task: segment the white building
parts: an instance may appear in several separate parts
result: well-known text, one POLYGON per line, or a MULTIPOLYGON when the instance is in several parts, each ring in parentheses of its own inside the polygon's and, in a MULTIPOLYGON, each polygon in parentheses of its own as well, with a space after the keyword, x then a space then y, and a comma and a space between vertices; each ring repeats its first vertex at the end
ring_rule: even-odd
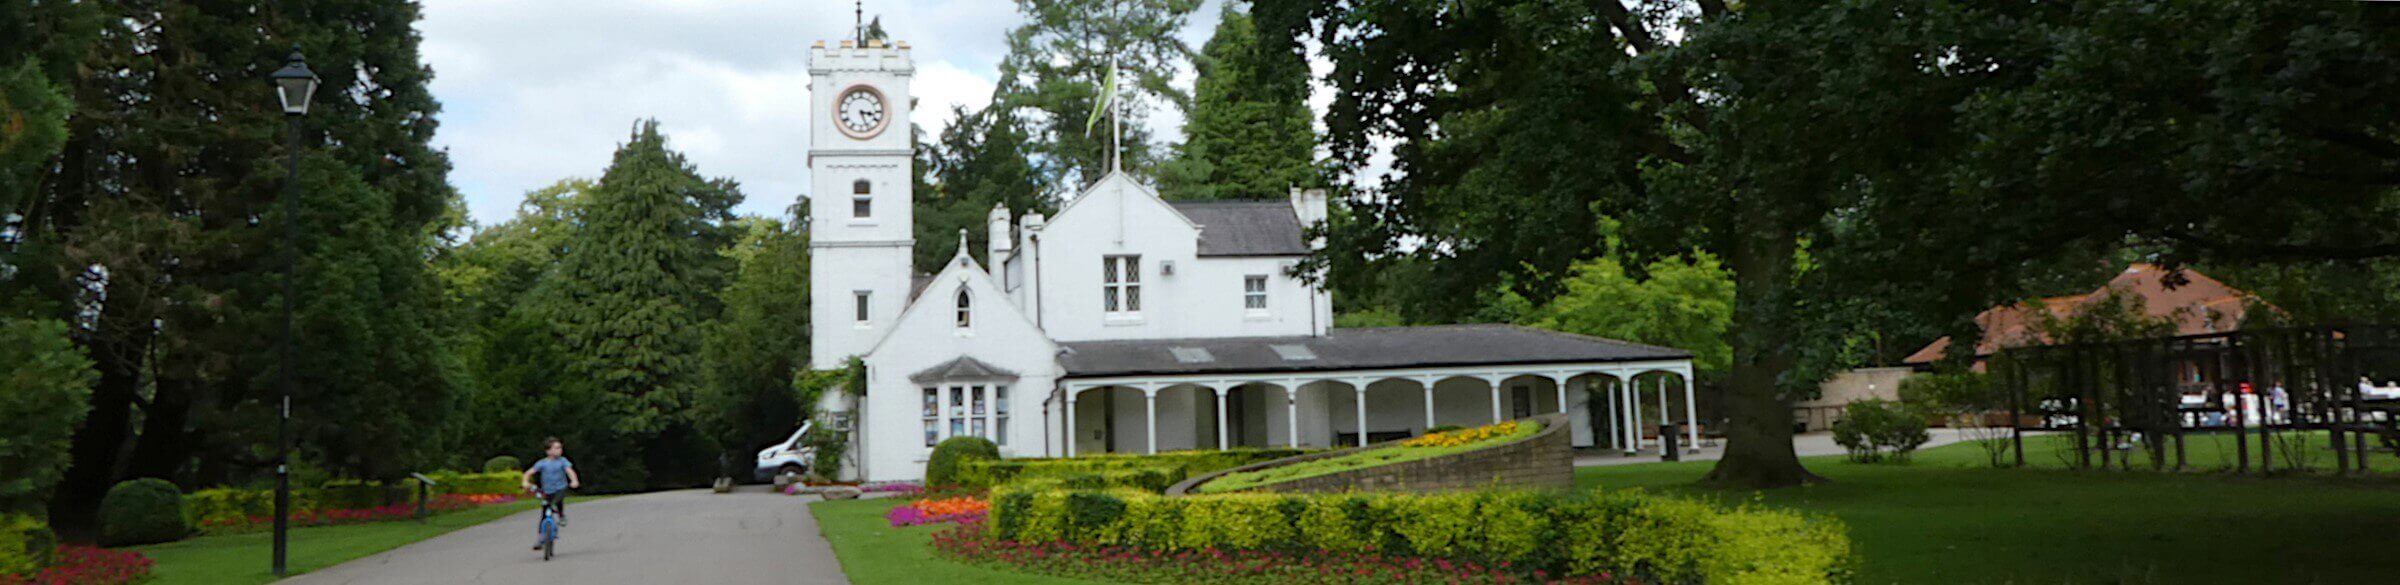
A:
POLYGON ((1640 447, 1634 432, 1595 438, 1595 428, 1642 428, 1643 424, 1593 425, 1591 419, 1634 421, 1691 420, 1688 389, 1677 412, 1642 412, 1630 392, 1666 388, 1652 381, 1691 375, 1688 352, 1503 325, 1333 329, 1330 295, 1291 275, 1293 266, 1321 242, 1303 242, 1303 227, 1326 219, 1324 193, 1295 190, 1287 201, 1169 202, 1134 177, 1111 173, 1066 203, 1054 219, 993 209, 987 252, 997 271, 973 261, 963 234, 921 234, 962 239, 960 253, 933 276, 911 275, 911 93, 912 66, 909 47, 844 44, 812 48, 811 208, 812 367, 829 370, 861 356, 868 376, 862 398, 828 397, 822 409, 855 424, 852 474, 871 480, 918 480, 934 443, 953 435, 987 436, 1013 457, 1290 445, 1321 447, 1412 436, 1438 425, 1474 425, 1563 410, 1572 414, 1575 444, 1640 447), (1594 409, 1589 387, 1608 389, 1594 409))

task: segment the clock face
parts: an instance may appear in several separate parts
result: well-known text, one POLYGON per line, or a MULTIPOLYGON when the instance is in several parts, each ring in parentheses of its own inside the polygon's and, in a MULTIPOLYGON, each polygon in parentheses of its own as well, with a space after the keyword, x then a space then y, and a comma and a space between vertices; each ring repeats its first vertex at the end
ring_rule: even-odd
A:
POLYGON ((889 112, 882 94, 870 87, 858 86, 847 90, 837 98, 835 116, 838 128, 851 137, 862 139, 874 137, 886 126, 889 112))

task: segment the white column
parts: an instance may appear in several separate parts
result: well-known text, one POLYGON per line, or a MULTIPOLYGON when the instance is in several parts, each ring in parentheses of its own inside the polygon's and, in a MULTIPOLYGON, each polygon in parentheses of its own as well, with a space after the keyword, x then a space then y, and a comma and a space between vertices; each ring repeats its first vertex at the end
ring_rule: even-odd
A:
POLYGON ((1686 444, 1687 452, 1697 452, 1698 446, 1698 440, 1695 397, 1694 392, 1695 383, 1688 366, 1681 371, 1684 378, 1684 393, 1686 400, 1686 421, 1688 441, 1686 444))
POLYGON ((1605 415, 1611 427, 1608 437, 1608 447, 1612 449, 1620 449, 1623 441, 1622 417, 1619 413, 1621 409, 1619 402, 1622 385, 1622 378, 1616 378, 1612 372, 1611 379, 1621 382, 1618 386, 1610 387, 1605 393, 1606 406, 1605 415))
POLYGON ((1660 403, 1658 415, 1661 424, 1662 436, 1658 445, 1660 452, 1662 456, 1667 454, 1667 444, 1664 425, 1670 421, 1672 409, 1666 393, 1666 378, 1661 377, 1655 382, 1657 396, 1660 403))
POLYGON ((1503 420, 1503 413, 1501 395, 1501 382, 1505 379, 1503 375, 1494 374, 1481 376, 1487 383, 1489 390, 1491 409, 1491 423, 1496 424, 1503 420))
POLYGON ((1147 441, 1147 453, 1154 454, 1158 453, 1157 444, 1157 433, 1155 400, 1159 387, 1154 384, 1149 384, 1142 387, 1145 397, 1147 441))
POLYGON ((1289 447, 1296 449, 1300 447, 1299 430, 1297 424, 1297 412, 1296 401, 1300 383, 1298 380, 1285 380, 1284 387, 1286 397, 1287 423, 1287 435, 1289 447))
POLYGON ((1639 395, 1638 388, 1629 387, 1628 399, 1631 422, 1629 429, 1632 440, 1633 450, 1639 451, 1643 438, 1643 429, 1639 428, 1645 423, 1642 414, 1642 407, 1639 403, 1639 395))
POLYGON ((1064 453, 1071 458, 1076 456, 1076 444, 1078 438, 1075 431, 1075 421, 1077 413, 1075 406, 1078 388, 1068 385, 1065 392, 1065 414, 1064 418, 1065 440, 1064 453))
POLYGON ((1227 393, 1226 384, 1219 384, 1214 390, 1216 394, 1216 408, 1217 446, 1221 451, 1229 448, 1227 433, 1228 433, 1227 393))
POLYGON ((1356 395, 1354 403, 1356 422, 1356 446, 1362 447, 1368 444, 1367 431, 1366 402, 1368 381, 1364 380, 1351 380, 1356 395))
POLYGON ((1558 413, 1566 416, 1562 417, 1571 423, 1572 417, 1569 412, 1568 393, 1568 384, 1573 374, 1561 372, 1552 376, 1554 383, 1558 413))
POLYGON ((1423 397, 1426 427, 1430 429, 1436 426, 1434 388, 1438 379, 1433 376, 1422 376, 1418 378, 1423 388, 1423 397))

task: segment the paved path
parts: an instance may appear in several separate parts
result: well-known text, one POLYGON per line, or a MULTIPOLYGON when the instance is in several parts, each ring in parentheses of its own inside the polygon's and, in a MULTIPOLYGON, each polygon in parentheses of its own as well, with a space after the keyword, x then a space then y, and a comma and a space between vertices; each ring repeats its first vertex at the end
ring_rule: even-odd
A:
MULTIPOLYGON (((1621 465, 1660 462, 1658 447, 1653 443, 1646 443, 1646 449, 1637 455, 1629 457, 1603 448, 1578 450, 1574 465, 1579 467, 1621 465)), ((1846 454, 1846 450, 1834 442, 1829 431, 1795 435, 1794 447, 1799 457, 1846 454)), ((1966 440, 1965 433, 1957 429, 1934 428, 1927 431, 1931 439, 1919 449, 1929 449, 1966 440)), ((1687 453, 1681 458, 1686 461, 1715 460, 1722 456, 1724 440, 1703 439, 1704 444, 1698 453, 1687 453)))
POLYGON ((746 486, 742 493, 719 495, 700 490, 655 493, 567 503, 571 524, 563 530, 556 559, 546 562, 532 549, 537 512, 530 511, 283 581, 289 584, 330 585, 467 584, 620 584, 685 583, 715 585, 768 584, 844 584, 848 581, 805 505, 816 498, 773 495, 760 486, 746 486))

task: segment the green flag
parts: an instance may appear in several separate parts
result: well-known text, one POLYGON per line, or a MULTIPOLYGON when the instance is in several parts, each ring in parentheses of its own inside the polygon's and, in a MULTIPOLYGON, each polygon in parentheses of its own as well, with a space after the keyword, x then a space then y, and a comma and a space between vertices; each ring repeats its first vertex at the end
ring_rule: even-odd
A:
POLYGON ((1089 136, 1094 126, 1102 118, 1102 113, 1110 108, 1117 92, 1117 71, 1112 62, 1112 66, 1109 71, 1099 100, 1087 120, 1085 135, 1089 136))

